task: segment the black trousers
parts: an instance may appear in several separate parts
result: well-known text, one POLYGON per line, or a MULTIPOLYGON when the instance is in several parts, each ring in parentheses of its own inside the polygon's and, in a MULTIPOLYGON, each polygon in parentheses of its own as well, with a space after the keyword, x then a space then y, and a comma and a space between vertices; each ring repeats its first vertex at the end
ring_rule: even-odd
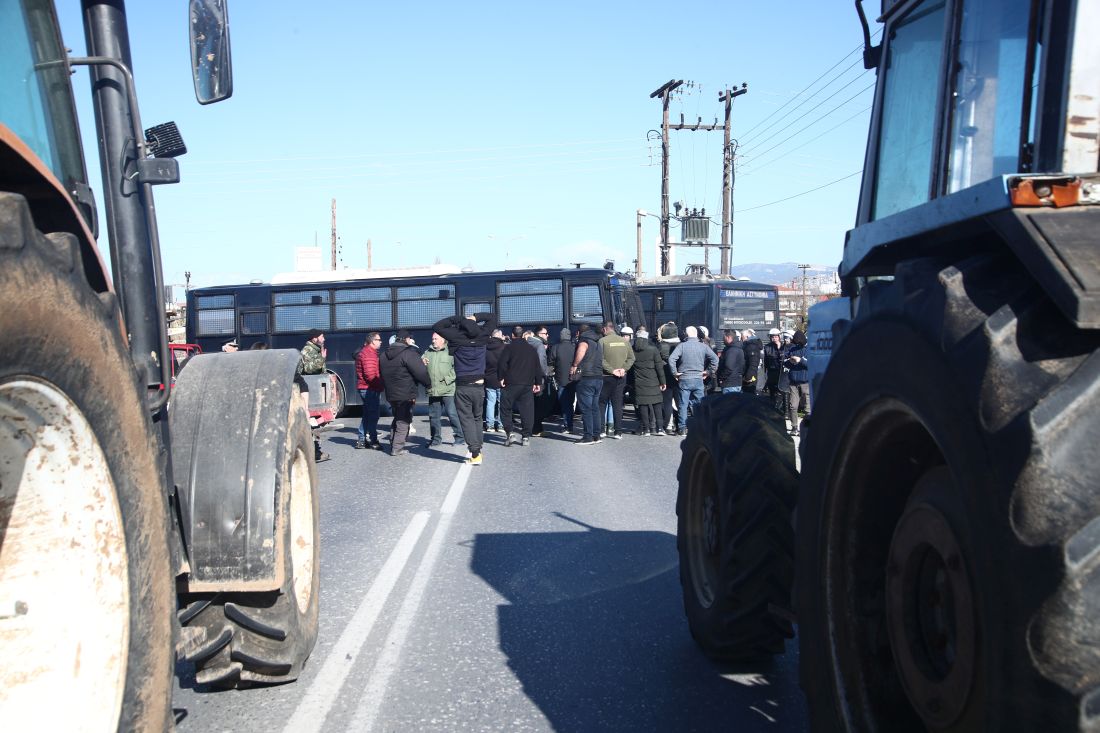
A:
POLYGON ((521 421, 521 437, 531 437, 534 421, 534 395, 531 385, 506 385, 501 392, 501 421, 507 434, 515 429, 512 418, 513 408, 519 412, 521 421))
POLYGON ((655 432, 659 430, 663 430, 665 426, 665 421, 662 403, 650 404, 637 405, 639 411, 639 415, 642 425, 642 429, 651 432, 655 432))
POLYGON ((483 424, 485 400, 485 387, 483 382, 476 384, 456 384, 455 404, 464 437, 472 455, 476 456, 480 454, 483 444, 483 424))
POLYGON ((627 378, 610 375, 605 375, 600 397, 600 423, 601 433, 605 429, 606 407, 609 401, 611 404, 615 432, 622 432, 623 424, 624 395, 627 378))

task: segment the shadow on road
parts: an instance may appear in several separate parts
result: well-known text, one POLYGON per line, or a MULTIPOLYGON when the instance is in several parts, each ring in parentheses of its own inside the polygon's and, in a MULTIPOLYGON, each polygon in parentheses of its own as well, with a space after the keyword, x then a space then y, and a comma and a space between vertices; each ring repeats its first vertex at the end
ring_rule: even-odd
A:
POLYGON ((510 602, 497 608, 500 646, 529 699, 538 705, 556 731, 688 731, 692 730, 797 731, 805 729, 805 705, 797 683, 797 663, 793 642, 783 659, 752 668, 728 669, 711 664, 691 641, 683 614, 674 535, 661 532, 603 530, 560 516, 586 530, 547 533, 476 535, 471 569, 510 602))

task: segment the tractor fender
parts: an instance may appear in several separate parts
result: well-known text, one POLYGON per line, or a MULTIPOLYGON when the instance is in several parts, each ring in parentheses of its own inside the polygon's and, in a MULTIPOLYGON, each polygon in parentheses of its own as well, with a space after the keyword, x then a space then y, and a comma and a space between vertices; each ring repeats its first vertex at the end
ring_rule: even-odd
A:
POLYGON ((276 535, 276 513, 284 481, 284 460, 290 412, 305 406, 295 398, 295 371, 301 355, 294 349, 282 349, 196 355, 180 373, 173 389, 169 410, 174 480, 179 495, 183 539, 191 567, 186 589, 191 592, 218 591, 264 591, 280 589, 286 572, 276 535))

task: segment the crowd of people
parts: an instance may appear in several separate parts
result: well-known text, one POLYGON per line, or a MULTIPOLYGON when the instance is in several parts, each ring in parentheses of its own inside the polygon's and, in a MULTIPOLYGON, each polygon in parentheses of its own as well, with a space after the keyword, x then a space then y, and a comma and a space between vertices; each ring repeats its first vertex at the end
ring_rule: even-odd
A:
MULTIPOLYGON (((705 327, 663 324, 652 339, 644 327, 618 329, 613 322, 580 325, 575 332, 562 328, 559 342, 548 347, 548 328, 515 326, 505 335, 491 312, 444 318, 433 326, 430 346, 421 351, 408 330, 398 330, 384 347, 382 333, 372 331, 356 356, 357 387, 364 406, 355 448, 383 449, 378 432, 383 394, 394 412, 388 453, 405 456, 419 387, 427 393, 431 448, 442 445, 444 414, 452 431, 452 444, 467 447, 466 463, 482 465, 485 432, 504 433, 504 445, 529 446, 532 438, 542 436, 545 421, 557 417, 562 433, 577 437, 577 446, 597 445, 605 439, 623 439, 625 398, 629 384, 638 425, 632 433, 645 437, 687 434, 689 416, 708 392, 757 392, 759 381, 777 409, 786 410, 793 434, 798 434, 800 412, 809 412, 806 337, 801 331, 783 332, 773 328, 765 345, 752 329, 723 331, 721 350, 717 353, 705 327)), ((312 331, 302 353, 302 373, 317 373, 324 369, 324 334, 312 331)))

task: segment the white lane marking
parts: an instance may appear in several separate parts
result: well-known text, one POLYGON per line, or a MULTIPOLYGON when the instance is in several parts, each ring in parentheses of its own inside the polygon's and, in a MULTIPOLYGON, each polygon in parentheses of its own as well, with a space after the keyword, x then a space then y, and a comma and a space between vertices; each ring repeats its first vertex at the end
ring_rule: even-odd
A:
POLYGON ((402 649, 424 596, 426 588, 442 549, 443 543, 472 469, 470 465, 464 464, 460 468, 440 509, 441 516, 400 608, 361 696, 355 715, 347 729, 356 733, 365 733, 373 729, 384 698, 389 681, 398 668, 402 649))
POLYGON ((361 648, 368 637, 398 579, 409 560, 430 517, 430 512, 422 511, 415 514, 377 576, 357 610, 327 657, 322 667, 284 728, 284 733, 304 733, 322 730, 325 718, 336 700, 361 648))

